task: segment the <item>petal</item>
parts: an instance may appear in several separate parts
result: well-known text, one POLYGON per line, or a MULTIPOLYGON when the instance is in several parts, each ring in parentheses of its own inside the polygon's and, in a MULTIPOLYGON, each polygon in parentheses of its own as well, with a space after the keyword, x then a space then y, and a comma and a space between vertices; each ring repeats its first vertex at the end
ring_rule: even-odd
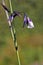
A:
POLYGON ((33 22, 29 22, 29 26, 28 24, 27 28, 34 28, 34 26, 33 22))
POLYGON ((13 16, 9 16, 10 23, 11 22, 13 21, 13 16))

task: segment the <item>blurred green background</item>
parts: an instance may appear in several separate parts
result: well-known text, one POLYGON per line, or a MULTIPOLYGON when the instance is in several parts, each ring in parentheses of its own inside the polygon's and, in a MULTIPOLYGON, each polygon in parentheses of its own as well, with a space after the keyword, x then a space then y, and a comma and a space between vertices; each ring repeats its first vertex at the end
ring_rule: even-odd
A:
MULTIPOLYGON (((43 65, 43 0, 12 0, 13 11, 14 10, 16 10, 26 12, 28 16, 32 19, 35 26, 34 29, 29 29, 25 28, 23 29, 22 25, 23 27, 23 18, 20 18, 16 17, 13 22, 13 26, 15 24, 16 33, 18 45, 19 47, 19 51, 21 63, 21 65, 43 65)), ((18 65, 18 63, 16 53, 14 46, 14 45, 11 35, 8 24, 5 12, 1 5, 0 6, 0 65, 18 65)), ((5 0, 6 5, 10 10, 9 4, 9 0, 5 0)), ((2 1, 3 0, 0 0, 0 4, 2 1)))

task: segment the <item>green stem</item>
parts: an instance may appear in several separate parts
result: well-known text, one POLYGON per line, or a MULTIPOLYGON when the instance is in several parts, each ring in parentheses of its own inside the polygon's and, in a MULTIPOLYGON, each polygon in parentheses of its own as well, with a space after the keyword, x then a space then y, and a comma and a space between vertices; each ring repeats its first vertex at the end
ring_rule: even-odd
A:
MULTIPOLYGON (((14 30, 11 23, 9 19, 8 22, 10 29, 11 33, 14 43, 17 54, 18 60, 19 65, 21 65, 20 62, 19 54, 17 46, 16 34, 15 29, 14 27, 14 30)), ((9 0, 10 5, 11 13, 13 12, 12 9, 11 0, 9 0)), ((5 11, 7 18, 8 20, 9 18, 9 16, 7 11, 5 11)), ((5 1, 3 0, 2 1, 5 6, 5 1)))
MULTIPOLYGON (((16 35, 15 27, 14 29, 14 42, 17 54, 18 60, 19 65, 21 65, 20 62, 19 54, 18 50, 17 46, 18 48, 17 44, 16 35)), ((11 0, 9 0, 11 10, 11 14, 13 12, 11 2, 11 0)))
POLYGON ((10 5, 11 13, 13 12, 11 2, 11 0, 9 0, 10 5))
MULTIPOLYGON (((14 39, 14 38, 12 26, 10 21, 9 18, 8 12, 5 10, 5 11, 7 18, 10 29, 12 35, 13 41, 14 39)), ((2 1, 2 2, 5 6, 5 1, 3 0, 2 1)))
MULTIPOLYGON (((13 35, 14 37, 14 41, 13 39, 15 47, 17 47, 16 35, 16 32, 14 27, 12 26, 13 35)), ((11 0, 9 0, 10 5, 11 13, 13 13, 11 2, 11 0)))

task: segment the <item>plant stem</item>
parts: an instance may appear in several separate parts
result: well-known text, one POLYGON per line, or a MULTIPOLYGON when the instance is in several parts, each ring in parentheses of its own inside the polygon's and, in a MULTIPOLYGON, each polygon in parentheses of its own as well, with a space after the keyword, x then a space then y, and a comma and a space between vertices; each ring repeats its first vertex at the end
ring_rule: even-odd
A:
MULTIPOLYGON (((14 43, 17 54, 18 60, 19 65, 21 65, 20 62, 19 54, 18 49, 17 40, 16 39, 16 35, 15 28, 13 29, 11 22, 9 19, 9 16, 7 11, 5 10, 6 15, 8 20, 8 22, 10 29, 11 33, 14 43)), ((9 0, 10 5, 11 13, 13 12, 12 9, 11 0, 9 0)), ((2 2, 5 6, 5 1, 3 0, 2 1, 2 2)))
MULTIPOLYGON (((5 11, 7 18, 10 29, 12 35, 13 41, 14 39, 14 38, 12 26, 10 21, 9 18, 8 12, 5 10, 5 11)), ((5 1, 3 0, 2 1, 3 5, 5 5, 5 1)))
POLYGON ((11 2, 11 0, 9 0, 10 5, 11 13, 13 12, 11 2))
MULTIPOLYGON (((20 62, 19 54, 18 49, 17 41, 16 36, 16 32, 14 27, 14 37, 15 41, 14 42, 16 49, 18 61, 19 65, 21 65, 20 62)), ((11 0, 9 0, 10 5, 11 13, 13 12, 12 7, 11 0)))

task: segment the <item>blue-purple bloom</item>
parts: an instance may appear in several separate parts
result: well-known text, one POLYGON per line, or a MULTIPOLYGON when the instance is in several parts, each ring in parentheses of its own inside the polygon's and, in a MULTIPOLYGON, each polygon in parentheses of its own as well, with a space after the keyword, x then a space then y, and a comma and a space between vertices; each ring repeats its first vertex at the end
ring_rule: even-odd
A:
POLYGON ((27 16, 24 12, 24 17, 23 28, 27 23, 27 16))
POLYGON ((8 21, 9 19, 11 23, 13 21, 13 17, 14 16, 10 15, 8 21))
MULTIPOLYGON (((16 16, 20 16, 21 18, 21 16, 20 12, 16 11, 12 11, 14 12, 10 14, 12 15, 10 15, 8 21, 9 19, 12 23, 12 21, 16 16)), ((10 11, 6 6, 1 3, 2 7, 9 13, 10 13, 10 11)))
POLYGON ((26 14, 24 14, 24 20, 23 27, 27 25, 27 28, 34 28, 34 25, 31 19, 29 17, 28 18, 26 14))
POLYGON ((9 16, 9 19, 12 23, 12 21, 16 16, 20 16, 21 18, 21 14, 19 12, 15 11, 9 16))
MULTIPOLYGON (((25 12, 24 14, 24 21, 23 26, 24 28, 27 24, 27 28, 34 28, 34 25, 32 21, 29 17, 28 18, 25 12)), ((12 15, 10 15, 8 20, 10 20, 12 22, 15 17, 17 16, 21 17, 21 13, 17 11, 12 11, 14 12, 10 14, 12 15)), ((6 6, 1 3, 2 7, 9 13, 10 13, 10 11, 6 6)))

